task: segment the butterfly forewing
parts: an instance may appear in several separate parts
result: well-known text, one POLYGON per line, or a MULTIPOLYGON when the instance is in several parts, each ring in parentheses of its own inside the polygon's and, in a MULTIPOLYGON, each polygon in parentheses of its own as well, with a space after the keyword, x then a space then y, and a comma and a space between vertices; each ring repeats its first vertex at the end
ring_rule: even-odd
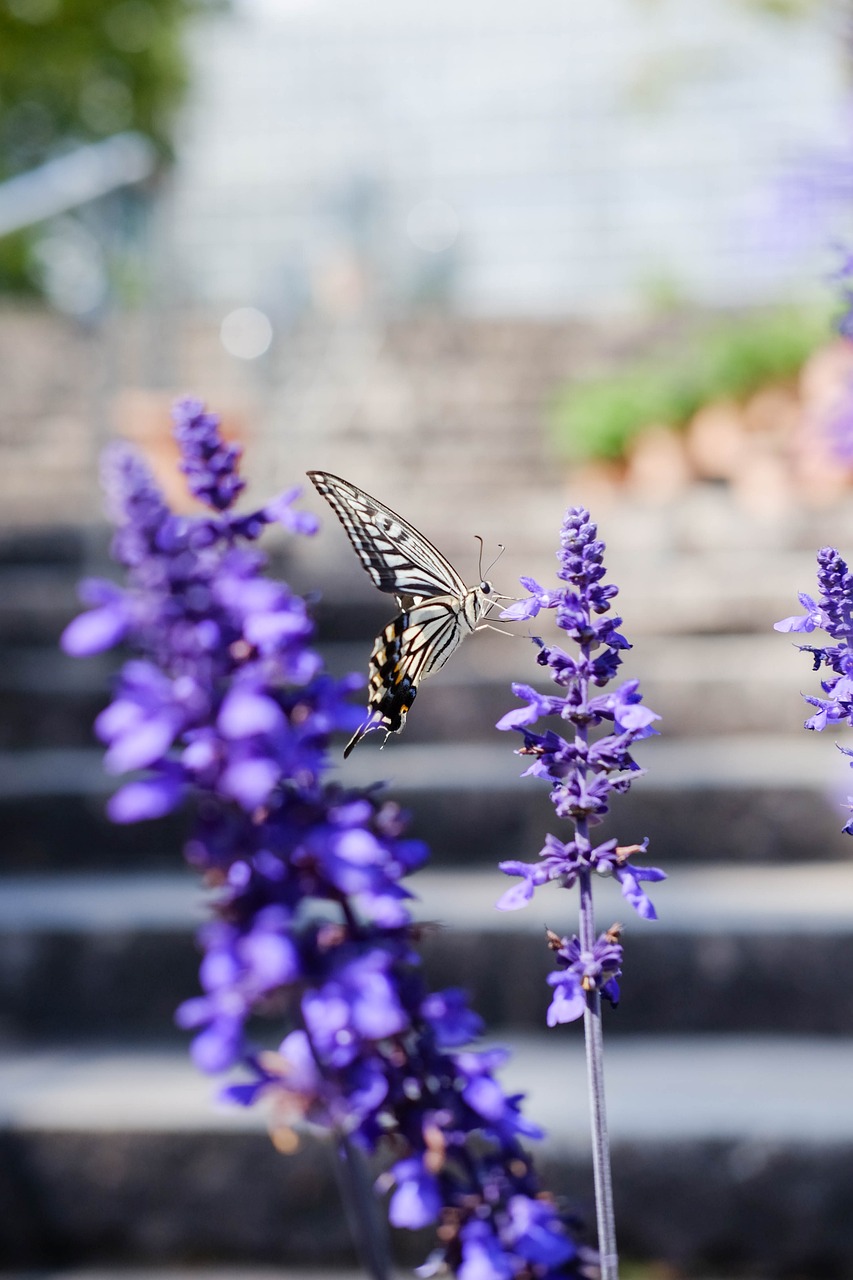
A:
POLYGON ((489 608, 490 584, 469 588, 440 552, 416 529, 390 509, 345 480, 325 472, 311 471, 309 477, 337 514, 361 562, 377 587, 396 596, 403 611, 377 636, 371 656, 369 674, 368 718, 348 744, 345 757, 368 731, 381 727, 388 733, 400 731, 415 698, 420 681, 441 667, 489 608))
POLYGON ((447 594, 462 596, 466 590, 466 584, 445 558, 422 534, 395 512, 342 478, 321 471, 309 471, 309 477, 336 512, 359 558, 375 585, 382 591, 416 600, 447 594))

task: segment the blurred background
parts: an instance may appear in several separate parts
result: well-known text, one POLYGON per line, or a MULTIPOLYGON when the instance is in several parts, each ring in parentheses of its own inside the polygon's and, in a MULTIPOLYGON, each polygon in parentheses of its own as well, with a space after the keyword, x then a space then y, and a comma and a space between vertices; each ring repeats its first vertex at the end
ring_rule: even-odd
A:
MULTIPOLYGON (((274 1153, 259 1118, 226 1114, 188 1064, 171 1012, 194 989, 200 890, 180 869, 179 823, 111 830, 102 814, 107 788, 89 726, 106 697, 112 662, 65 660, 55 648, 82 573, 109 571, 96 458, 116 433, 136 441, 178 504, 168 406, 181 393, 201 396, 242 443, 258 503, 317 467, 343 475, 405 514, 474 582, 480 534, 501 591, 526 572, 548 583, 565 506, 584 501, 599 523, 633 651, 625 657, 663 729, 640 753, 647 770, 607 826, 624 844, 650 836, 649 860, 672 876, 656 893, 660 922, 627 921, 624 1002, 607 1020, 614 1169, 622 1251, 644 1277, 853 1275, 853 1023, 850 837, 843 834, 846 767, 833 742, 802 733, 803 693, 818 692, 807 659, 771 629, 813 585, 816 548, 853 545, 853 343, 844 333, 853 271, 853 14, 840 0, 503 0, 396 4, 384 0, 0 0, 0 1131, 0 1265, 9 1273, 128 1275, 133 1268, 320 1268, 334 1275, 353 1263, 328 1153, 309 1142, 292 1158, 274 1153)), ((470 641, 422 692, 401 740, 365 743, 340 770, 346 782, 385 778, 435 855, 422 879, 423 915, 445 925, 427 944, 431 981, 468 985, 494 1036, 517 1047, 510 1075, 550 1134, 543 1156, 551 1186, 589 1216, 592 1196, 579 1028, 544 1034, 544 925, 570 932, 574 905, 560 901, 497 917, 500 857, 534 858, 553 822, 549 806, 492 725, 514 703, 508 684, 538 675, 529 645, 486 633, 470 641)), ((374 634, 390 616, 321 498, 303 498, 325 521, 316 540, 272 543, 275 564, 297 588, 316 592, 321 649, 333 670, 365 669, 374 634)), ((428 1244, 399 1241, 401 1264, 424 1256, 428 1244)), ((602 926, 626 912, 604 892, 602 926)))

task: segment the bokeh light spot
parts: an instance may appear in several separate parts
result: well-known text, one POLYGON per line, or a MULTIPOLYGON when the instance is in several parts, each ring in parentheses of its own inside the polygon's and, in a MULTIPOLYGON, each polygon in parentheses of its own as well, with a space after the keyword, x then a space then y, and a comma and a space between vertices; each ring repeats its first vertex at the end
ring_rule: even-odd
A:
POLYGON ((410 240, 418 248, 426 252, 439 253, 449 248, 457 240, 460 229, 460 221, 456 210, 446 201, 435 198, 429 198, 420 202, 411 209, 407 217, 406 228, 410 240))
POLYGON ((223 346, 229 354, 241 359, 249 360, 258 358, 268 350, 272 342, 273 332, 271 321, 265 313, 254 307, 241 307, 232 311, 223 319, 220 329, 220 339, 223 346))
POLYGON ((54 17, 59 8, 59 0, 7 0, 7 8, 11 15, 21 21, 36 25, 48 22, 54 17))

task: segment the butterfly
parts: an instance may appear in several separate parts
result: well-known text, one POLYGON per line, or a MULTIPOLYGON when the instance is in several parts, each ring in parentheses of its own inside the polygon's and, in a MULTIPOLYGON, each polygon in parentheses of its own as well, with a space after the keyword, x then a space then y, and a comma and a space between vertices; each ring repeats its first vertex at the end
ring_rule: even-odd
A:
POLYGON ((368 716, 350 740, 344 752, 345 758, 370 730, 384 729, 387 736, 402 729, 421 681, 442 667, 461 642, 476 629, 495 601, 493 585, 485 580, 471 588, 426 537, 395 512, 348 481, 327 472, 308 471, 312 483, 333 508, 371 580, 380 590, 394 595, 401 611, 376 637, 370 659, 368 689, 368 716))

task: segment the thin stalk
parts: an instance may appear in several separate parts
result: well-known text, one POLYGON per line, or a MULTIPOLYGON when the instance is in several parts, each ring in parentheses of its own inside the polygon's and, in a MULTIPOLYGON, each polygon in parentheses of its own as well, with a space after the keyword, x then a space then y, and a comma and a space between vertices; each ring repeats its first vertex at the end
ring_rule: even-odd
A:
MULTIPOLYGON (((600 1280, 618 1280, 618 1263, 609 1140, 606 1117, 603 1042, 600 992, 587 992, 584 1020, 585 1042, 599 1254, 600 1280)), ((592 952, 596 938, 591 872, 587 869, 581 871, 579 877, 579 939, 583 952, 592 952)), ((589 824, 587 818, 579 818, 575 824, 577 838, 586 843, 589 839, 589 824)), ((577 727, 577 738, 586 746, 589 740, 589 728, 584 724, 577 727)), ((588 699, 589 681, 584 677, 579 681, 584 705, 588 699)), ((584 663, 589 663, 590 650, 588 645, 581 645, 584 663)), ((586 767, 582 766, 582 776, 586 777, 586 767)))
POLYGON ((335 1168, 350 1233, 364 1269, 375 1280, 390 1280, 390 1261, 387 1229, 378 1209, 378 1201, 368 1180, 363 1156, 354 1146, 347 1135, 340 1135, 337 1140, 335 1168))
MULTIPOLYGON (((387 1224, 378 1209, 378 1200, 369 1181, 364 1156, 345 1133, 338 1133, 335 1145, 335 1171, 350 1235, 362 1266, 372 1280, 389 1280, 391 1264, 387 1224)), ((343 894, 339 904, 352 935, 358 936, 359 926, 351 904, 343 894)), ((309 1033, 308 1040, 317 1067, 322 1073, 322 1066, 309 1033)))
MULTIPOLYGON (((606 1120, 603 1043, 600 994, 596 991, 587 994, 587 1006, 584 1013, 584 1023, 592 1144, 593 1164, 601 1280, 618 1280, 618 1263, 609 1143, 606 1120)), ((580 874, 580 909, 579 937, 583 950, 591 950, 596 939, 590 871, 586 870, 580 874)))

